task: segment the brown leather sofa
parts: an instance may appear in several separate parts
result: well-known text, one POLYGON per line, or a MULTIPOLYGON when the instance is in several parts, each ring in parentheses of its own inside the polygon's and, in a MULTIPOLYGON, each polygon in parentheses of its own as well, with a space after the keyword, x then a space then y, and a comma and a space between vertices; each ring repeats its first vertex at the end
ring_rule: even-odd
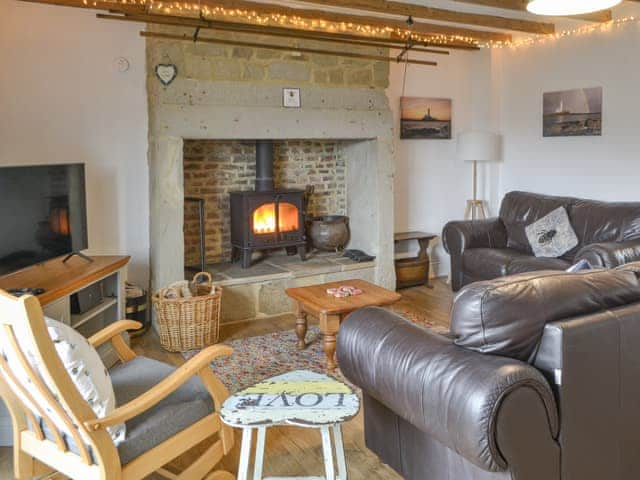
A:
POLYGON ((342 323, 336 352, 344 376, 363 389, 366 445, 406 480, 627 480, 640 478, 640 275, 640 262, 609 270, 594 270, 576 273, 546 271, 516 275, 472 284, 457 294, 452 312, 450 337, 439 335, 409 322, 382 307, 357 310, 342 323))
POLYGON ((539 270, 563 270, 582 259, 588 260, 593 267, 604 267, 611 268, 622 264, 640 260, 640 203, 611 203, 566 197, 558 197, 515 191, 507 194, 502 201, 499 217, 485 220, 449 222, 444 228, 442 236, 445 249, 451 256, 451 285, 454 292, 474 281, 490 279, 513 274, 539 270), (560 258, 536 258, 533 254, 525 234, 525 227, 561 206, 566 208, 573 227, 579 240, 579 245, 560 258))

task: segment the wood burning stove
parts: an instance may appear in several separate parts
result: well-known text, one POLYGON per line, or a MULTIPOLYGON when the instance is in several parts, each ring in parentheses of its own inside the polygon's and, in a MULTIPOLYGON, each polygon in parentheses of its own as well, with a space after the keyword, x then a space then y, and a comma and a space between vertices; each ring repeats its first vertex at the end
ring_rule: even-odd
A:
POLYGON ((291 189, 275 189, 273 178, 273 143, 268 140, 258 140, 256 144, 256 172, 255 191, 230 192, 232 262, 242 258, 242 268, 249 268, 253 251, 282 248, 286 248, 288 254, 300 254, 302 260, 306 260, 306 243, 304 219, 304 191, 291 189))

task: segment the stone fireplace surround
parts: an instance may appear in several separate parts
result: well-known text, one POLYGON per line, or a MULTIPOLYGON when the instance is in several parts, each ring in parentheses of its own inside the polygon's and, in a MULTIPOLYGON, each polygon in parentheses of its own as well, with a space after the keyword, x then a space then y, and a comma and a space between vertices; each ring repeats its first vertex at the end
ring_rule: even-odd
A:
MULTIPOLYGON (((254 82, 205 80, 179 76, 169 87, 162 87, 152 73, 154 59, 169 49, 176 58, 175 42, 147 40, 148 59, 149 129, 150 206, 151 278, 153 291, 184 277, 184 190, 183 171, 184 139, 203 140, 325 140, 340 141, 346 161, 346 213, 350 218, 352 237, 350 245, 376 255, 375 264, 361 272, 366 278, 388 288, 395 288, 393 246, 393 121, 384 89, 374 87, 330 86, 302 82, 254 82), (299 109, 282 108, 282 88, 286 86, 300 86, 304 105, 299 109)), ((320 278, 292 276, 294 283, 340 280, 357 275, 356 270, 325 274, 320 278)), ((234 297, 232 289, 241 287, 236 285, 225 292, 231 302, 234 297)), ((290 282, 279 287, 292 286, 290 282)), ((241 295, 237 300, 246 301, 241 295)))

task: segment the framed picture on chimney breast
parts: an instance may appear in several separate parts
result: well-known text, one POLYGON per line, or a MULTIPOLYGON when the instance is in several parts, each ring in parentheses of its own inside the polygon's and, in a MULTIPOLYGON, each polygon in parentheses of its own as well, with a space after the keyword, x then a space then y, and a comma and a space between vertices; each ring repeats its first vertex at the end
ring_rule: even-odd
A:
POLYGON ((451 139, 452 111, 452 99, 438 98, 408 97, 401 97, 401 118, 400 133, 401 139, 451 139))

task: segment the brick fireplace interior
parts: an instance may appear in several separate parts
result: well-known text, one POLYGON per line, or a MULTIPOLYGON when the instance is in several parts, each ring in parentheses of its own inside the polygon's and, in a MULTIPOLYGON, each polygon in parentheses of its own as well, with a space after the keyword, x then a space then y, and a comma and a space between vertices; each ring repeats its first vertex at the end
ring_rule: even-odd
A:
MULTIPOLYGON (((223 264, 232 260, 230 201, 230 192, 254 190, 256 175, 256 140, 184 140, 184 198, 200 198, 204 200, 205 259, 208 265, 223 264)), ((280 140, 274 142, 274 182, 276 188, 304 190, 309 184, 315 188, 309 200, 308 213, 312 216, 346 214, 347 198, 346 173, 347 164, 342 140, 280 140)), ((185 267, 197 267, 200 263, 200 228, 199 207, 196 202, 186 200, 184 208, 185 267)))
MULTIPOLYGON (((288 255, 285 249, 254 253, 254 261, 250 268, 243 268, 241 261, 232 262, 231 192, 254 192, 256 188, 256 139, 182 139, 179 175, 182 208, 185 276, 189 278, 200 269, 200 218, 199 205, 194 199, 203 199, 206 270, 212 274, 215 283, 223 287, 222 322, 228 322, 277 315, 292 311, 292 305, 284 290, 289 287, 357 278, 375 281, 380 260, 357 263, 335 252, 310 252, 304 262, 299 255, 288 255)), ((383 251, 377 237, 380 227, 378 210, 371 202, 377 199, 376 190, 370 186, 380 183, 378 168, 372 168, 377 158, 378 146, 376 140, 362 139, 273 139, 273 185, 275 189, 303 191, 309 186, 315 187, 307 206, 308 216, 349 215, 351 222, 351 242, 347 247, 361 249, 378 256, 383 251)))

